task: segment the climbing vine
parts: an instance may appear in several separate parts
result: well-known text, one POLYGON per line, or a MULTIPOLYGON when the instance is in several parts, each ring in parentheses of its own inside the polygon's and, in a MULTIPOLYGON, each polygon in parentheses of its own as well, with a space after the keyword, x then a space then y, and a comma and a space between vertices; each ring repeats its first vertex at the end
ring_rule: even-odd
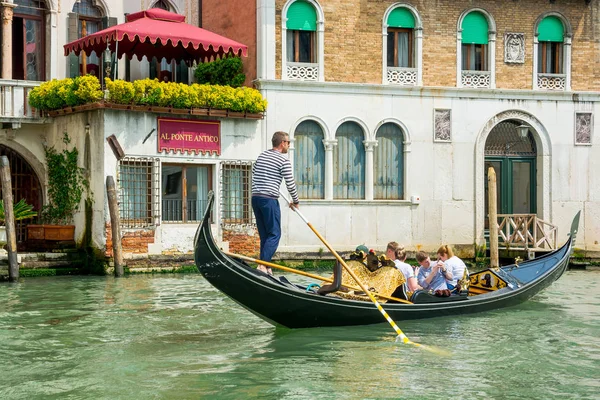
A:
POLYGON ((48 192, 49 200, 48 204, 44 206, 41 213, 42 221, 46 223, 57 224, 67 224, 72 223, 75 212, 78 211, 83 193, 90 186, 84 174, 84 169, 78 166, 78 149, 74 146, 70 151, 68 148, 71 142, 67 133, 65 132, 62 140, 66 147, 61 151, 56 150, 54 146, 44 148, 46 157, 48 174, 48 192))

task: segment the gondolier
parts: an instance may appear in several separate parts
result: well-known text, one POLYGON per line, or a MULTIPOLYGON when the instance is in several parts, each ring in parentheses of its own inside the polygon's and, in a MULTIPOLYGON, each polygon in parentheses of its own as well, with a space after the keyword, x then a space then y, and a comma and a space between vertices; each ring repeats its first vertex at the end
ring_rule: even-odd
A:
MULTIPOLYGON (((278 200, 279 196, 279 190, 282 180, 286 182, 287 189, 292 198, 289 208, 298 207, 299 202, 297 190, 292 171, 291 162, 283 155, 288 153, 290 143, 289 136, 286 132, 278 131, 272 136, 272 148, 261 153, 254 164, 252 170, 252 205, 260 238, 260 259, 264 261, 270 261, 277 250, 281 235, 281 214, 278 200)), ((261 271, 272 274, 271 269, 263 266, 258 266, 261 271)))

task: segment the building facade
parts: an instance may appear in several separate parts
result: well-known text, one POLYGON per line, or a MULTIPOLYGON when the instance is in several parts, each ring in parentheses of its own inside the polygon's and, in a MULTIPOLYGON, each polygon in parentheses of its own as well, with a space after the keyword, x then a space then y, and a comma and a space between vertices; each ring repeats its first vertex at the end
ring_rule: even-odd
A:
MULTIPOLYGON (((291 157, 302 196, 302 210, 331 244, 343 251, 362 243, 380 249, 393 239, 412 249, 434 250, 444 242, 466 250, 484 242, 487 210, 487 170, 492 165, 498 177, 498 212, 504 214, 532 214, 557 226, 560 244, 577 210, 583 213, 576 245, 590 252, 600 251, 599 178, 593 173, 599 165, 594 114, 598 111, 599 73, 595 65, 598 54, 598 1, 391 1, 259 0, 257 8, 258 34, 258 86, 269 101, 270 111, 265 118, 263 132, 289 131, 293 139, 291 157)), ((293 213, 284 213, 284 237, 280 251, 317 251, 322 245, 293 213)))
MULTIPOLYGON (((110 248, 110 232, 104 185, 106 175, 114 175, 121 186, 123 225, 126 250, 133 254, 189 253, 200 212, 209 189, 216 191, 217 207, 212 217, 217 238, 233 250, 255 255, 257 238, 249 205, 249 167, 260 151, 270 147, 270 136, 277 130, 288 131, 293 141, 290 153, 301 195, 301 210, 337 250, 349 250, 362 243, 381 250, 392 239, 412 249, 434 250, 442 243, 451 244, 469 254, 486 239, 487 168, 494 167, 498 178, 498 212, 505 214, 531 214, 558 227, 558 243, 562 242, 574 213, 583 211, 577 246, 593 254, 600 251, 600 180, 595 174, 599 158, 595 113, 598 109, 600 76, 597 66, 599 33, 597 0, 472 1, 296 0, 109 1, 105 0, 56 1, 16 0, 3 3, 0 153, 10 155, 22 180, 17 189, 38 209, 47 202, 44 145, 59 145, 63 132, 67 130, 83 154, 81 166, 93 171, 93 240, 96 247, 110 248), (243 61, 248 83, 259 88, 270 104, 263 120, 189 116, 186 122, 218 122, 221 142, 220 152, 173 151, 160 146, 160 121, 174 117, 166 114, 104 110, 88 111, 58 118, 44 118, 27 106, 27 95, 40 81, 75 76, 82 72, 82 57, 64 56, 62 45, 83 35, 124 21, 126 14, 156 6, 185 15, 189 22, 248 45, 248 57, 243 61), (113 153, 110 139, 120 144, 124 154, 113 153), (149 196, 139 196, 134 187, 149 189, 149 196)), ((148 77, 192 83, 194 71, 180 64, 159 60, 115 60, 108 54, 92 54, 85 60, 87 71, 102 78, 108 73, 130 80, 148 77)), ((311 252, 318 255, 324 246, 296 215, 282 207, 283 233, 279 253, 311 252)), ((77 236, 83 236, 87 219, 82 211, 76 216, 77 236)))
MULTIPOLYGON (((72 142, 68 145, 79 150, 79 166, 84 170, 91 186, 86 194, 92 200, 90 208, 82 205, 74 218, 76 243, 81 243, 87 233, 91 234, 91 245, 111 253, 111 233, 105 183, 107 176, 113 176, 118 186, 124 252, 127 256, 189 253, 193 252, 193 238, 211 190, 215 192, 214 233, 221 237, 220 222, 234 223, 236 232, 252 222, 248 206, 240 202, 249 182, 251 162, 263 147, 259 115, 247 116, 216 112, 208 116, 198 116, 166 110, 125 110, 102 108, 48 117, 29 107, 27 100, 30 91, 44 81, 80 76, 84 72, 98 76, 102 82, 106 76, 129 80, 149 78, 187 83, 193 82, 193 69, 175 61, 141 58, 116 60, 110 52, 80 56, 64 54, 63 45, 85 35, 125 21, 126 14, 152 8, 160 8, 186 16, 186 22, 198 26, 201 20, 201 3, 189 1, 114 1, 94 0, 60 1, 16 0, 0 3, 3 18, 0 99, 1 110, 0 155, 7 155, 10 161, 15 199, 24 198, 39 211, 48 201, 48 175, 44 147, 53 146, 59 151, 66 147, 62 140, 66 133, 72 142), (191 132, 198 145, 182 144, 177 134, 180 129, 191 132)), ((27 239, 26 221, 17 225, 19 245, 26 249, 27 239)), ((233 35, 232 39, 242 42, 243 37, 233 35)))

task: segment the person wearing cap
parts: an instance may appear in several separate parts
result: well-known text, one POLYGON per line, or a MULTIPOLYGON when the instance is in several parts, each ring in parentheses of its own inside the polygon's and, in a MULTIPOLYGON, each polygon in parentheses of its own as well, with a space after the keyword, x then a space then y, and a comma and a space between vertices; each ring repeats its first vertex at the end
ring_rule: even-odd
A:
MULTIPOLYGON (((288 151, 290 144, 289 134, 279 131, 273 134, 272 141, 272 148, 261 153, 252 167, 252 207, 255 217, 260 239, 260 260, 270 262, 278 247, 281 236, 281 214, 279 202, 279 189, 283 179, 293 201, 288 205, 292 208, 299 208, 299 199, 290 161, 284 156, 288 151)), ((272 275, 271 268, 267 268, 261 265, 257 269, 272 275)))

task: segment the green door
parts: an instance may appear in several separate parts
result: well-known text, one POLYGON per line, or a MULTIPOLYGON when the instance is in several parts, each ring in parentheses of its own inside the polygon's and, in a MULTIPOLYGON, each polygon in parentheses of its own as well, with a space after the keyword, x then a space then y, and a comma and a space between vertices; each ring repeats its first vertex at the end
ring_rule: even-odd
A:
MULTIPOLYGON (((498 214, 525 214, 536 213, 536 178, 535 157, 485 157, 485 216, 489 211, 488 172, 489 167, 493 167, 496 174, 497 190, 497 206, 498 214)), ((486 229, 488 226, 488 222, 486 217, 486 229)))

